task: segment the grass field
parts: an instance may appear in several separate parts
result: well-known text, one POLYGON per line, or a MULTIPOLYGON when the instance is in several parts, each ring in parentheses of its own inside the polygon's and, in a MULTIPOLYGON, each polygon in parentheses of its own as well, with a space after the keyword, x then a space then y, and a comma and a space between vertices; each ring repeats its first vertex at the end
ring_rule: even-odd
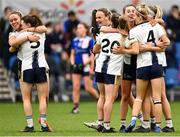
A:
MULTIPOLYGON (((161 134, 153 133, 126 133, 122 134, 118 132, 117 133, 113 133, 109 134, 99 133, 92 129, 86 128, 83 124, 84 121, 91 121, 96 120, 96 104, 93 100, 92 102, 81 102, 80 107, 80 113, 78 114, 70 114, 70 111, 72 107, 72 103, 51 103, 49 104, 48 113, 48 121, 55 131, 51 133, 43 133, 38 131, 40 131, 40 127, 37 121, 38 117, 38 105, 37 103, 33 104, 34 116, 33 114, 34 119, 35 127, 36 132, 32 133, 24 133, 18 131, 23 128, 25 125, 24 113, 23 112, 22 103, 18 103, 14 104, 10 103, 0 103, 0 136, 180 136, 180 102, 171 103, 174 124, 176 131, 175 133, 159 133, 161 134)), ((117 101, 114 105, 113 113, 112 118, 112 126, 118 131, 119 129, 119 104, 117 101)), ((130 113, 129 111, 128 121, 130 121, 130 113)))

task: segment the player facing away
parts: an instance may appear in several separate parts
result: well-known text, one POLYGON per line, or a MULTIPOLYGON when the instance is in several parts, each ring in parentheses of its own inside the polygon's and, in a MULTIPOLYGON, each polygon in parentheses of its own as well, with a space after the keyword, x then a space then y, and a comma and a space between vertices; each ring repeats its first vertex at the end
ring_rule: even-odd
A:
MULTIPOLYGON (((21 87, 21 91, 23 99, 23 104, 27 121, 27 126, 21 131, 26 132, 30 132, 34 131, 33 121, 32 116, 31 92, 34 84, 36 85, 38 93, 39 105, 39 111, 40 115, 39 122, 41 126, 41 130, 44 132, 51 132, 52 130, 48 124, 46 119, 47 109, 47 105, 49 90, 49 81, 48 70, 49 68, 45 59, 44 50, 45 33, 40 34, 36 33, 37 37, 39 37, 39 40, 35 42, 29 40, 29 34, 32 34, 32 32, 21 32, 18 36, 18 37, 10 39, 9 42, 11 46, 17 48, 21 43, 21 47, 20 50, 22 54, 21 78, 22 82, 21 87)), ((22 18, 22 29, 25 29, 29 27, 36 27, 42 25, 42 23, 40 19, 36 16, 31 16, 27 15, 22 18)))

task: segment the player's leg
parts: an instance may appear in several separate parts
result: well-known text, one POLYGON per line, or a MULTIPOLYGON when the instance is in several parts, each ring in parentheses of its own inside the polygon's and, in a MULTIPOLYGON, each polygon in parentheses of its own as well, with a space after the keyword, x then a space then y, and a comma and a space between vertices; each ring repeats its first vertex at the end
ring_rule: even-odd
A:
POLYGON ((85 75, 87 76, 84 76, 83 80, 84 78, 84 86, 86 91, 91 94, 91 95, 97 99, 99 98, 99 95, 97 91, 95 91, 97 90, 93 88, 92 81, 89 75, 85 75))
POLYGON ((49 95, 49 79, 48 70, 47 72, 45 68, 40 68, 35 70, 36 78, 35 82, 37 87, 38 96, 39 104, 39 114, 40 112, 39 122, 41 125, 41 130, 44 132, 49 132, 53 131, 51 127, 48 125, 47 120, 47 111, 48 99, 47 99, 49 95))
POLYGON ((166 126, 161 130, 164 132, 174 132, 175 131, 173 125, 171 112, 171 108, 168 100, 166 94, 166 90, 164 78, 163 78, 162 82, 163 84, 163 88, 161 97, 162 103, 162 108, 164 116, 166 120, 166 126))
POLYGON ((121 121, 120 132, 125 132, 122 130, 126 130, 123 128, 126 127, 126 118, 128 110, 128 105, 130 101, 131 87, 132 81, 126 80, 122 80, 121 89, 121 95, 120 114, 121 121))
POLYGON ((143 122, 140 127, 139 126, 136 130, 135 128, 135 132, 150 132, 150 124, 149 120, 150 116, 151 105, 150 101, 151 97, 151 93, 152 89, 151 90, 151 86, 149 83, 147 90, 147 94, 146 92, 145 98, 142 104, 142 110, 143 118, 143 122))
POLYGON ((103 128, 102 132, 114 132, 113 128, 110 127, 111 120, 111 116, 112 112, 113 104, 116 98, 118 93, 119 85, 111 84, 105 84, 105 96, 104 111, 104 130, 103 128))
POLYGON ((74 106, 71 112, 75 114, 79 112, 79 108, 80 94, 81 81, 82 75, 81 74, 77 74, 73 73, 72 75, 73 89, 73 104, 74 106))

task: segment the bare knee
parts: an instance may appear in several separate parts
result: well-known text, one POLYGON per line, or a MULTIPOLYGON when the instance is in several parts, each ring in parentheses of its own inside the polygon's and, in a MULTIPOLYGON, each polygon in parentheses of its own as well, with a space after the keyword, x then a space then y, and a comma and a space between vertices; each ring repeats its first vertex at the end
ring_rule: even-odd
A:
POLYGON ((123 102, 127 102, 128 103, 130 99, 130 95, 125 94, 122 96, 122 100, 123 102))

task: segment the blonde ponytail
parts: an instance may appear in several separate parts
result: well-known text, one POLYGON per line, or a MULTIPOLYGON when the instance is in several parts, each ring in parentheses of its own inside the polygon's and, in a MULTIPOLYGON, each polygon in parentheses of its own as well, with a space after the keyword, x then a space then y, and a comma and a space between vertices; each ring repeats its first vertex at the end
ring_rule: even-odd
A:
POLYGON ((163 12, 160 6, 156 5, 154 7, 156 8, 156 12, 155 15, 156 13, 155 18, 156 19, 162 18, 163 14, 163 12))

